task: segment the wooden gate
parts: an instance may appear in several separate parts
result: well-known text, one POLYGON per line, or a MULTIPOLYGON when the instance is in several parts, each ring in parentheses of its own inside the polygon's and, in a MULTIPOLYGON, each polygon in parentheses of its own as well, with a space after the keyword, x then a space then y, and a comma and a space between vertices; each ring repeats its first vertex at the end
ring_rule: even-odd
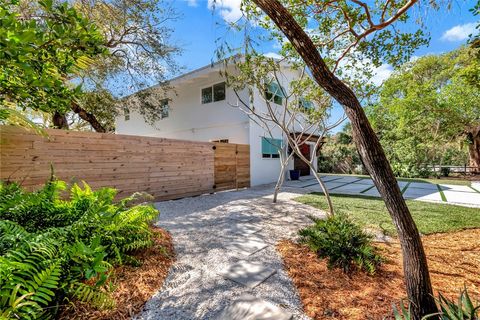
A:
POLYGON ((242 188, 250 186, 250 149, 249 145, 222 143, 214 143, 214 172, 215 190, 217 191, 242 188))

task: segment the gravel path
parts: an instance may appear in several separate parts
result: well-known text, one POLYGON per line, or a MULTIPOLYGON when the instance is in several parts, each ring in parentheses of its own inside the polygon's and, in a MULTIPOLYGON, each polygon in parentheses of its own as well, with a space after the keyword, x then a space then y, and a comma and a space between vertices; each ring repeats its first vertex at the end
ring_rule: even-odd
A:
POLYGON ((290 279, 282 267, 282 260, 275 250, 274 245, 279 239, 295 237, 298 229, 309 224, 308 215, 323 216, 322 212, 312 207, 300 204, 290 199, 299 195, 299 189, 281 193, 277 204, 273 204, 271 199, 272 185, 268 185, 239 191, 233 191, 157 203, 157 207, 161 212, 159 225, 172 233, 178 260, 170 272, 162 289, 148 301, 143 311, 134 318, 139 319, 216 319, 225 308, 233 303, 240 296, 247 293, 282 307, 292 313, 294 319, 309 319, 302 311, 300 299, 290 279), (252 289, 223 278, 219 273, 230 265, 241 260, 263 263, 267 267, 273 268, 278 271, 262 283, 252 289), (234 240, 257 239, 265 241, 269 246, 249 256, 246 256, 227 248, 234 240), (261 228, 257 233, 251 232, 261 228))

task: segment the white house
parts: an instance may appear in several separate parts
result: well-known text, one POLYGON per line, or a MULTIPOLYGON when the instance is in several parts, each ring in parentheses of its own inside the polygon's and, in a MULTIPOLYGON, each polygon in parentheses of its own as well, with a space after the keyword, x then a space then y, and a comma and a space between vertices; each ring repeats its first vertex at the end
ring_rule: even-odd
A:
MULTIPOLYGON (((225 67, 220 63, 209 65, 172 79, 169 84, 173 89, 166 92, 161 102, 164 106, 162 110, 162 118, 153 125, 147 124, 141 114, 128 110, 116 119, 116 133, 123 134, 170 138, 186 140, 246 144, 250 145, 250 173, 252 186, 277 181, 280 170, 280 164, 278 152, 272 145, 268 132, 251 120, 245 112, 237 107, 239 103, 239 98, 245 101, 250 101, 248 88, 238 92, 238 98, 233 89, 226 86, 225 80, 220 74, 220 68, 225 67)), ((300 76, 299 72, 286 66, 282 66, 280 84, 285 89, 289 87, 289 82, 300 76)), ((289 165, 289 169, 300 169, 302 175, 310 175, 310 168, 296 156, 289 165)), ((261 92, 256 88, 252 88, 255 102, 255 108, 266 108, 266 103, 262 97, 265 93, 261 92)), ((302 151, 309 157, 316 157, 316 153, 313 149, 315 136, 313 136, 302 151)), ((272 131, 277 143, 282 140, 282 131, 275 127, 272 131)), ((281 98, 272 94, 270 99, 281 104, 281 98)), ((148 90, 164 90, 159 87, 153 87, 148 90)))

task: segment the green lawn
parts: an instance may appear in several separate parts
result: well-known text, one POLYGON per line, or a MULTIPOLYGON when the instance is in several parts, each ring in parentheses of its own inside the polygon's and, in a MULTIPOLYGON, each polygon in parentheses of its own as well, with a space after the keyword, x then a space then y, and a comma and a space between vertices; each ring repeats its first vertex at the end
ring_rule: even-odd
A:
MULTIPOLYGON (((420 232, 426 234, 441 232, 449 232, 467 228, 480 227, 480 209, 443 204, 432 203, 410 200, 406 200, 408 206, 420 232)), ((382 199, 363 196, 341 195, 331 195, 335 211, 348 214, 353 220, 367 227, 379 229, 383 230, 387 235, 394 235, 396 231, 382 199)), ((322 193, 312 193, 295 198, 296 201, 326 210, 328 206, 322 193)))
MULTIPOLYGON (((467 180, 457 179, 451 179, 443 177, 439 179, 437 178, 397 178, 398 181, 419 182, 423 182, 435 184, 444 184, 461 185, 465 185, 469 186, 471 185, 471 181, 467 180)), ((346 176, 353 176, 361 178, 369 178, 371 177, 367 175, 349 174, 337 174, 325 173, 321 173, 321 175, 325 175, 346 176)))

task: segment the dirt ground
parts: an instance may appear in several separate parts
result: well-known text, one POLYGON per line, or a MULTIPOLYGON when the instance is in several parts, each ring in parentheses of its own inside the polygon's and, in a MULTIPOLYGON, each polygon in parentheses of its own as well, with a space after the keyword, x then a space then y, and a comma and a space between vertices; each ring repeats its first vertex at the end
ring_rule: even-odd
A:
POLYGON ((129 266, 122 266, 115 268, 112 278, 112 285, 115 289, 112 294, 116 307, 110 310, 97 310, 83 303, 76 302, 68 306, 61 312, 60 319, 113 319, 118 320, 129 319, 135 314, 139 312, 147 300, 157 291, 162 287, 164 281, 175 258, 174 254, 174 250, 171 237, 169 233, 160 228, 155 228, 155 245, 149 248, 132 255, 141 262, 141 266, 137 267, 129 266))
MULTIPOLYGON (((315 319, 383 319, 392 315, 392 305, 397 304, 406 297, 402 268, 400 245, 396 242, 386 244, 376 244, 382 254, 387 260, 372 277, 358 271, 349 277, 340 270, 328 270, 325 260, 319 260, 315 254, 306 247, 290 241, 285 240, 278 243, 277 248, 283 258, 286 269, 298 290, 302 300, 306 314, 315 319)), ((466 286, 472 298, 480 302, 480 229, 471 229, 453 233, 428 235, 422 238, 427 255, 435 296, 440 291, 445 296, 456 300, 460 291, 466 286)))

